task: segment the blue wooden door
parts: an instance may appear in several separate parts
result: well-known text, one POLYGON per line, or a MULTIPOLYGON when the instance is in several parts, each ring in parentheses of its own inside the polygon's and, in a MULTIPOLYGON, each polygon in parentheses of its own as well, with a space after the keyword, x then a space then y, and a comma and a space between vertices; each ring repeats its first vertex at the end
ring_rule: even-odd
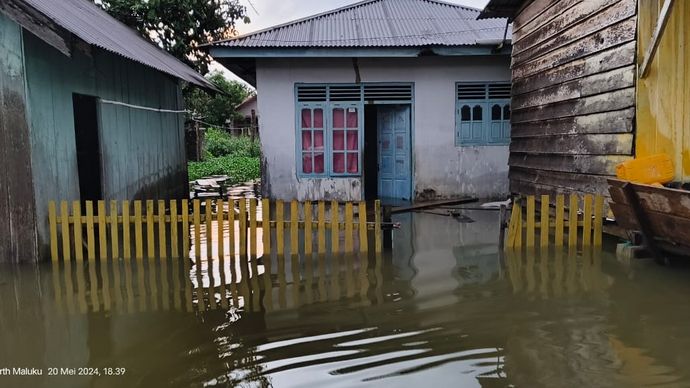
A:
POLYGON ((411 200, 412 175, 411 166, 411 138, 410 134, 411 118, 409 105, 381 105, 378 110, 378 163, 379 167, 378 176, 378 197, 402 200, 411 200))

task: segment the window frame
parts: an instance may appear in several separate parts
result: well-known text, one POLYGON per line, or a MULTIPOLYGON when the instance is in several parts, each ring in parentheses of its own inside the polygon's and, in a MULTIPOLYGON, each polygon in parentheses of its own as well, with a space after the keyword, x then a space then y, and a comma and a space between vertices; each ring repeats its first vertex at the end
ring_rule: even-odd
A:
POLYGON ((510 116, 511 102, 511 98, 489 98, 489 93, 490 85, 505 84, 510 82, 503 81, 481 82, 455 82, 455 117, 454 140, 456 147, 489 146, 504 146, 510 144, 511 132, 510 116), (481 133, 481 137, 474 138, 472 124, 470 128, 470 139, 463 138, 462 131, 462 126, 466 121, 462 120, 462 107, 466 106, 470 106, 470 123, 473 123, 474 108, 478 105, 482 107, 481 133), (461 99, 458 96, 458 90, 461 85, 474 86, 484 86, 484 99, 477 98, 461 99), (497 137, 492 137, 492 131, 493 127, 496 122, 492 117, 492 110, 495 104, 501 106, 501 136, 497 137), (507 104, 509 111, 507 121, 505 118, 504 110, 507 104))
MULTIPOLYGON (((319 178, 327 177, 329 174, 329 159, 328 155, 329 145, 329 137, 328 133, 329 123, 329 111, 326 103, 318 102, 303 102, 297 103, 295 128, 296 144, 296 161, 297 171, 299 176, 319 178), (302 113, 303 109, 310 109, 312 113, 312 122, 313 124, 313 111, 320 108, 323 112, 323 119, 324 145, 324 169, 323 173, 307 173, 303 172, 303 154, 306 152, 303 150, 302 135, 303 128, 301 123, 302 119, 302 113)), ((313 155, 317 152, 313 149, 309 152, 313 155)), ((312 124, 311 131, 313 136, 314 129, 312 124)), ((313 158, 311 163, 314 163, 313 158)))

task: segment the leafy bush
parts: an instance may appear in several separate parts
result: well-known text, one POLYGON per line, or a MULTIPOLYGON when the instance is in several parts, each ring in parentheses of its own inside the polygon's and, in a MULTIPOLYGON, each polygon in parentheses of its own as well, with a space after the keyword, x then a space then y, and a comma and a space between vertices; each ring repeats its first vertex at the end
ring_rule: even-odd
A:
POLYGON ((260 157, 260 146, 258 140, 253 140, 249 137, 245 136, 235 137, 220 129, 210 128, 206 131, 205 138, 205 157, 215 157, 229 156, 260 157))
POLYGON ((232 156, 223 156, 200 162, 190 162, 188 166, 189 180, 191 181, 213 175, 227 175, 231 178, 227 183, 232 185, 260 178, 260 163, 258 157, 232 156))

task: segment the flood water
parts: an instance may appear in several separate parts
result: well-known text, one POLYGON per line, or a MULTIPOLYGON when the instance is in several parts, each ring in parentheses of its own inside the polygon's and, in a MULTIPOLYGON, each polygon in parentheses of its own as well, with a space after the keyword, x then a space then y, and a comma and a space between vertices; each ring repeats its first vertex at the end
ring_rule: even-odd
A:
POLYGON ((397 216, 402 228, 394 232, 393 251, 380 256, 291 257, 266 259, 245 265, 229 260, 197 268, 192 261, 144 260, 110 263, 0 267, 0 387, 205 387, 212 386, 275 387, 627 387, 634 386, 689 387, 690 343, 690 267, 661 267, 649 261, 620 262, 611 254, 499 255, 497 213, 469 209, 458 218, 422 213, 397 216), (39 368, 43 376, 3 376, 2 368, 39 368), (97 373, 101 376, 67 376, 70 368, 89 368, 76 373, 97 373), (200 283, 208 290, 199 294, 200 283))

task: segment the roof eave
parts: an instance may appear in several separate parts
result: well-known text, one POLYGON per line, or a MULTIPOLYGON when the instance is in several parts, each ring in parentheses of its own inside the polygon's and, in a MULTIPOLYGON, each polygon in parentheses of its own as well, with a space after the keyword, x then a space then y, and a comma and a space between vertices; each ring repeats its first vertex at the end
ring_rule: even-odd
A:
POLYGON ((495 52, 496 44, 484 45, 446 46, 411 47, 296 47, 292 48, 274 47, 231 47, 219 45, 207 47, 209 52, 215 59, 226 58, 245 58, 249 59, 268 58, 360 58, 411 58, 423 56, 466 56, 489 55, 509 55, 509 49, 495 52))

